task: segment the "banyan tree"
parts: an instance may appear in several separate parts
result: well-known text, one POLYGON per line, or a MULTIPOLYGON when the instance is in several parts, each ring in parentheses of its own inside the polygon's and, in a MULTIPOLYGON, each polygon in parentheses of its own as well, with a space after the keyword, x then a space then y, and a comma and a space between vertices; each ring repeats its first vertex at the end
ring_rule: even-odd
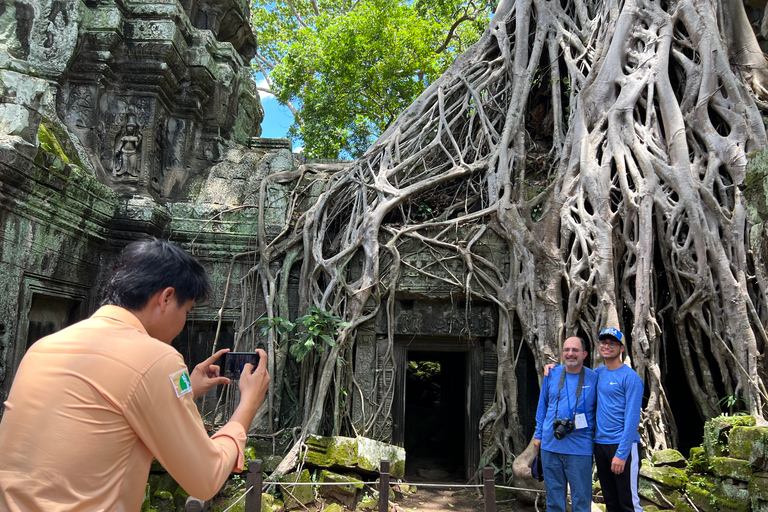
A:
MULTIPOLYGON (((742 191, 749 155, 767 145, 760 109, 768 93, 768 66, 741 0, 502 0, 482 37, 397 118, 360 159, 331 174, 323 194, 311 196, 310 178, 318 166, 273 175, 262 184, 262 198, 271 183, 295 183, 284 230, 278 234, 260 233, 258 273, 250 288, 249 300, 266 299, 267 317, 275 320, 269 339, 273 375, 284 370, 291 342, 279 327, 289 315, 286 294, 289 273, 299 271, 299 309, 338 317, 337 332, 323 352, 312 352, 301 361, 303 395, 298 421, 306 434, 331 424, 333 433, 347 433, 341 394, 356 392, 351 359, 357 329, 379 313, 391 319, 395 294, 403 269, 403 247, 433 255, 438 266, 452 259, 462 263, 450 282, 461 290, 465 305, 480 300, 498 307, 496 400, 480 420, 480 428, 491 433, 483 460, 520 453, 527 444, 519 425, 515 364, 519 350, 512 332, 517 328, 539 367, 556 359, 564 337, 578 334, 593 342, 603 327, 618 326, 629 339, 626 361, 642 376, 647 390, 640 431, 651 450, 675 445, 678 433, 665 382, 670 373, 680 374, 702 418, 720 415, 722 396, 743 397, 752 415, 763 419, 767 400, 763 364, 768 316, 762 268, 750 245, 751 221, 742 191), (507 245, 506 261, 502 266, 476 249, 484 237, 493 235, 507 245)), ((387 414, 386 403, 366 408, 355 433, 369 436, 378 416, 387 414)), ((255 328, 256 309, 244 307, 243 328, 255 328)))

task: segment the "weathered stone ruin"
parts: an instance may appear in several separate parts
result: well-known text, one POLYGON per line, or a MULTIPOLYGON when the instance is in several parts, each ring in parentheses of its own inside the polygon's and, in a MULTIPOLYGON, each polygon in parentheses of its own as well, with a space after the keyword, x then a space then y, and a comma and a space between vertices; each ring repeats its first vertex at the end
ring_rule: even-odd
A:
MULTIPOLYGON (((84 317, 96 308, 101 281, 114 255, 129 241, 149 235, 170 238, 193 252, 208 266, 217 297, 201 308, 182 343, 191 361, 208 352, 214 338, 205 334, 223 321, 222 345, 232 344, 232 325, 237 313, 227 310, 218 318, 231 256, 249 250, 257 217, 253 211, 226 212, 224 204, 197 202, 197 196, 217 195, 216 165, 223 163, 244 184, 269 171, 269 162, 260 162, 267 151, 243 146, 259 135, 263 110, 247 67, 255 51, 255 38, 250 23, 247 1, 163 1, 147 2, 53 0, 40 2, 14 1, 0 5, 0 192, 0 375, 1 399, 7 395, 15 369, 29 344, 44 335, 84 317)), ((249 263, 234 265, 235 280, 249 263)))
POLYGON ((677 450, 666 450, 655 453, 650 460, 644 460, 640 470, 639 493, 645 512, 663 510, 718 512, 735 512, 764 511, 768 505, 768 451, 768 429, 755 426, 755 419, 749 416, 722 416, 708 421, 704 430, 704 441, 701 446, 692 448, 687 461, 677 450))

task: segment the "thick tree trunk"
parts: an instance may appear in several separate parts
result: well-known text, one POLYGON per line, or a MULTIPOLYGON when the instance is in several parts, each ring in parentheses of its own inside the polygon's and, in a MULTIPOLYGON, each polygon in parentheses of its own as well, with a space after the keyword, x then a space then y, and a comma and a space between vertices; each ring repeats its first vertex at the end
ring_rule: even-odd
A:
MULTIPOLYGON (((757 372, 766 332, 756 312, 766 308, 762 272, 755 275, 748 245, 748 220, 741 190, 748 153, 766 145, 766 134, 752 94, 765 95, 768 68, 739 1, 669 0, 502 0, 482 39, 464 54, 403 113, 352 168, 334 176, 328 191, 294 226, 294 238, 303 237, 302 306, 313 304, 338 313, 351 323, 319 368, 310 368, 317 382, 305 399, 305 430, 319 429, 335 374, 353 367, 335 365, 335 357, 354 342, 355 329, 395 292, 402 262, 399 256, 380 260, 382 254, 396 255, 401 239, 418 240, 426 250, 452 251, 465 273, 453 283, 471 300, 493 301, 499 309, 497 398, 480 423, 491 430, 493 441, 483 454, 484 462, 500 453, 510 458, 527 446, 519 427, 513 327, 516 318, 539 367, 556 359, 565 336, 582 335, 595 345, 597 333, 606 326, 619 327, 629 337, 629 362, 646 382, 649 398, 643 416, 643 433, 653 449, 676 445, 677 428, 665 390, 665 374, 664 353, 679 351, 691 396, 703 417, 719 414, 718 393, 744 396, 753 415, 763 418, 766 397, 757 372), (473 237, 489 227, 508 244, 509 270, 502 269, 475 251, 473 237), (429 204, 430 218, 411 216, 407 204, 429 204), (356 254, 362 262, 362 272, 352 277, 348 263, 356 254), (545 180, 545 187, 531 198, 532 180, 545 180), (544 138, 531 139, 544 125, 549 130, 544 138)), ((386 408, 371 408, 368 425, 386 408)))

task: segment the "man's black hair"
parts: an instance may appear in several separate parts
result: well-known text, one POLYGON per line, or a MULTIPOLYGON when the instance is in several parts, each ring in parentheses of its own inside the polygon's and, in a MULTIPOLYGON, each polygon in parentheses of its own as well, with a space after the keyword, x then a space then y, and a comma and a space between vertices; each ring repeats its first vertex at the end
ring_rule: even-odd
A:
POLYGON ((168 287, 173 287, 179 304, 183 304, 190 300, 205 302, 211 291, 203 266, 194 258, 168 241, 150 238, 133 242, 123 249, 113 267, 105 289, 102 305, 116 305, 132 311, 141 310, 155 293, 168 287))

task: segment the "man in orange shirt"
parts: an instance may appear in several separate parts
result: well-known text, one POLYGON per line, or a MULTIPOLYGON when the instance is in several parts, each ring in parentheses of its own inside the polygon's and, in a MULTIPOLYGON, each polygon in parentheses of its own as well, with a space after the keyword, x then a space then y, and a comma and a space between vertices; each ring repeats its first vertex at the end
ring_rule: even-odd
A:
POLYGON ((213 363, 224 351, 197 365, 190 376, 182 357, 170 344, 184 327, 188 311, 199 301, 205 300, 210 290, 203 268, 195 259, 166 241, 150 239, 134 242, 125 248, 112 270, 102 306, 92 317, 36 342, 25 355, 15 377, 0 425, 0 510, 16 512, 47 511, 139 511, 152 460, 156 458, 188 493, 204 500, 213 497, 232 471, 242 471, 246 433, 269 387, 266 352, 257 350, 261 358, 257 369, 247 364, 239 380, 241 400, 228 423, 209 438, 193 400, 215 385, 229 382, 213 363))

